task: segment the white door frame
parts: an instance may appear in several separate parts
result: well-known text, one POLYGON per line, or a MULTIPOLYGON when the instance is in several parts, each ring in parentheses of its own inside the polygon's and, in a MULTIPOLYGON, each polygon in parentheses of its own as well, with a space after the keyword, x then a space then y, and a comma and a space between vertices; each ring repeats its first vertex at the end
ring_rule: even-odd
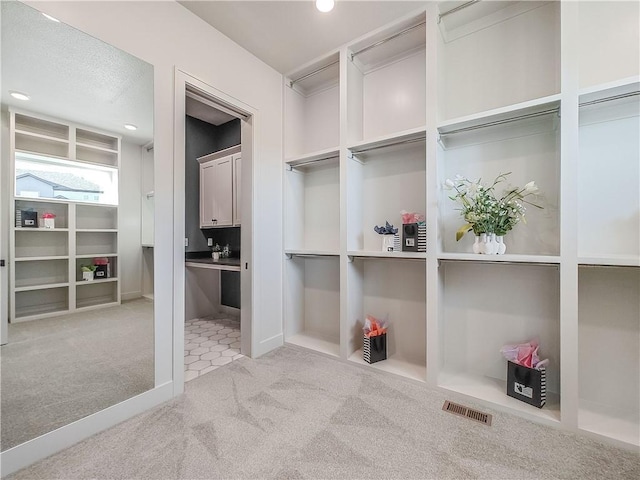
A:
POLYGON ((252 293, 254 284, 252 263, 254 250, 252 239, 253 223, 253 157, 257 116, 257 110, 241 101, 211 86, 178 68, 175 68, 174 125, 174 252, 173 264, 174 268, 173 378, 174 395, 184 392, 184 333, 185 311, 185 254, 184 250, 185 228, 185 126, 187 86, 191 87, 226 110, 237 114, 241 119, 242 171, 242 191, 241 208, 242 212, 241 243, 241 354, 251 357, 255 349, 253 340, 257 337, 253 320, 252 293))

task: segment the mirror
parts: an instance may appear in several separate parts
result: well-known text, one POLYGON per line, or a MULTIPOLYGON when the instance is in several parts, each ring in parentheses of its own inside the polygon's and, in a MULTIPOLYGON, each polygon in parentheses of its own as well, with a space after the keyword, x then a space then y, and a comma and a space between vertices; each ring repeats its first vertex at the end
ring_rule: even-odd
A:
POLYGON ((2 284, 0 303, 9 305, 8 335, 1 348, 1 447, 3 451, 154 388, 153 237, 153 66, 18 2, 1 2, 2 42, 2 165, 0 171, 1 218, 0 251, 8 254, 8 285, 2 284), (29 100, 16 98, 10 93, 24 93, 29 100), (125 123, 137 126, 136 130, 125 130, 125 123))

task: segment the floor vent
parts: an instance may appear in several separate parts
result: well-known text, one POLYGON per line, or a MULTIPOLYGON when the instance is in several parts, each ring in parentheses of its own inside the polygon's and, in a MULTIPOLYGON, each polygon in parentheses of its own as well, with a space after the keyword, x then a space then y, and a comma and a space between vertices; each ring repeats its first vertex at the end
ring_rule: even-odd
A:
POLYGON ((488 414, 454 403, 447 400, 444 404, 442 409, 447 412, 474 420, 487 425, 491 427, 492 419, 492 415, 488 414))

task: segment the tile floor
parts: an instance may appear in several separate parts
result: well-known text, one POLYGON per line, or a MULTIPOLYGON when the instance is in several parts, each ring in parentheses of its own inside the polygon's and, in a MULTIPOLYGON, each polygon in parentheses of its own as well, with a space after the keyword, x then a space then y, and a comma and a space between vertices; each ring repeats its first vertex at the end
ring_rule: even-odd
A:
POLYGON ((184 356, 185 370, 185 381, 189 381, 214 370, 244 356, 240 352, 240 320, 227 317, 223 318, 216 318, 208 317, 190 320, 185 322, 185 352, 184 356))

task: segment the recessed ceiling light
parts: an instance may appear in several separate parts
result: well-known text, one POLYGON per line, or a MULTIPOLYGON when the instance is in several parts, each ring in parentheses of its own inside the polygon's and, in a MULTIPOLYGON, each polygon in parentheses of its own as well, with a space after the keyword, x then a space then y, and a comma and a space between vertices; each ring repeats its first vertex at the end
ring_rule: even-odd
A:
POLYGON ((316 8, 321 12, 325 13, 330 11, 334 8, 334 4, 335 4, 334 0, 316 0, 316 8))
POLYGON ((20 100, 26 101, 30 100, 30 96, 24 93, 19 92, 15 91, 10 91, 10 95, 14 98, 20 100))
POLYGON ((41 12, 43 16, 52 21, 58 23, 60 23, 61 22, 57 19, 45 13, 41 12))
POLYGON ((132 124, 125 124, 124 126, 127 130, 131 130, 132 131, 137 130, 137 126, 136 126, 132 124))

